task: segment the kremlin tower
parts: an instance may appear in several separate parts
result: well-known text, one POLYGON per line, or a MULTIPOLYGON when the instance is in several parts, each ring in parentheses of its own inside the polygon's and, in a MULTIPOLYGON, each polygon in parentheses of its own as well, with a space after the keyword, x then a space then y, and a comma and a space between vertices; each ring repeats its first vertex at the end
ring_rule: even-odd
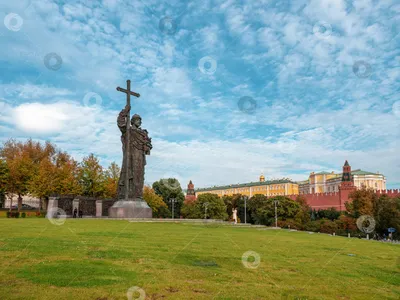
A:
POLYGON ((190 179, 190 182, 189 182, 185 198, 185 202, 191 202, 196 200, 195 190, 194 189, 194 185, 190 179))
POLYGON ((353 178, 351 172, 351 167, 346 159, 344 166, 343 167, 342 178, 341 183, 339 189, 340 209, 341 210, 345 210, 345 204, 349 199, 349 194, 357 188, 354 185, 353 178))

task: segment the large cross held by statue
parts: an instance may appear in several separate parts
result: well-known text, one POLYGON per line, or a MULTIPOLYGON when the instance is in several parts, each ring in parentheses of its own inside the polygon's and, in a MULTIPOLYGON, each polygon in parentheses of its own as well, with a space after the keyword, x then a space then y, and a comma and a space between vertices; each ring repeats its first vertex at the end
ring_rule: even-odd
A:
POLYGON ((132 95, 136 97, 140 97, 140 94, 135 92, 131 91, 131 81, 127 79, 127 89, 124 89, 120 87, 116 87, 117 91, 125 93, 127 96, 127 105, 129 109, 126 122, 127 122, 126 127, 127 128, 126 133, 125 149, 126 159, 126 173, 127 171, 125 178, 125 200, 128 200, 129 196, 129 178, 128 174, 129 164, 129 159, 130 155, 129 151, 130 147, 129 148, 130 142, 130 96, 132 95))

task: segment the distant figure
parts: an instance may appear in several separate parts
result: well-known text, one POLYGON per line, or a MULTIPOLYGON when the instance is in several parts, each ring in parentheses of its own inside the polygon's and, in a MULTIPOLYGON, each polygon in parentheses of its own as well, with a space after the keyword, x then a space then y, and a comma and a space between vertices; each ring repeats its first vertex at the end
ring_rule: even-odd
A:
POLYGON ((79 218, 82 218, 83 214, 82 210, 79 210, 79 218))
POLYGON ((77 216, 77 212, 78 214, 77 209, 76 207, 73 212, 73 218, 76 218, 77 216))
POLYGON ((237 209, 235 208, 236 209, 232 209, 233 215, 234 224, 237 224, 237 209))

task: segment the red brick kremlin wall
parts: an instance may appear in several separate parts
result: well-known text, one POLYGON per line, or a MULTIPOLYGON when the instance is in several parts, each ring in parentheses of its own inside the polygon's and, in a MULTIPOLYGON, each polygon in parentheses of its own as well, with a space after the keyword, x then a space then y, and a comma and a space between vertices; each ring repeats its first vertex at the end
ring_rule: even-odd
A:
MULTIPOLYGON (((341 190, 340 192, 328 193, 303 194, 300 196, 306 199, 307 203, 314 209, 318 210, 323 209, 327 209, 333 207, 340 211, 345 210, 345 202, 351 201, 349 197, 351 190, 341 190)), ((400 196, 400 189, 394 189, 392 190, 382 190, 376 191, 376 195, 380 196, 385 194, 392 198, 400 196)), ((288 195, 287 197, 294 200, 300 195, 288 195)))

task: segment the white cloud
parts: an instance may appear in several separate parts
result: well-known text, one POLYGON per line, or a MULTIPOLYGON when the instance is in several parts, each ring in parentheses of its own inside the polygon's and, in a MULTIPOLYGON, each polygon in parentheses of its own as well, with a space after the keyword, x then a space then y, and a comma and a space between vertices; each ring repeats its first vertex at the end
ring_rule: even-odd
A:
POLYGON ((172 68, 168 69, 164 68, 157 68, 154 73, 154 82, 153 84, 154 88, 159 89, 167 95, 171 97, 178 98, 190 97, 192 93, 192 83, 184 70, 179 68, 172 68))

